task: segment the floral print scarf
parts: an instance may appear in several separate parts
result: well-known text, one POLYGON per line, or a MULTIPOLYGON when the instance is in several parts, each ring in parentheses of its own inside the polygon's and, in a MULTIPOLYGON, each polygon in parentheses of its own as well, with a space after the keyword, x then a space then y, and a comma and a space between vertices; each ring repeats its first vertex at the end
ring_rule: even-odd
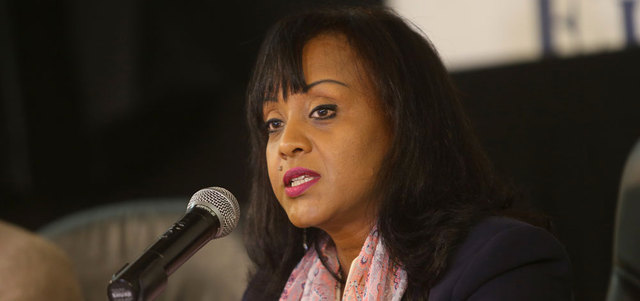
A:
MULTIPOLYGON (((374 227, 367 238, 359 254, 352 263, 344 288, 342 300, 370 300, 390 300, 397 301, 401 300, 407 285, 407 276, 405 271, 390 260, 389 255, 381 241, 378 230, 374 227)), ((319 241, 319 249, 309 248, 304 256, 292 272, 281 295, 280 300, 302 300, 306 301, 325 300, 340 300, 342 285, 332 274, 338 274, 339 268, 335 246, 328 236, 319 241), (319 256, 323 256, 322 260, 319 256)))

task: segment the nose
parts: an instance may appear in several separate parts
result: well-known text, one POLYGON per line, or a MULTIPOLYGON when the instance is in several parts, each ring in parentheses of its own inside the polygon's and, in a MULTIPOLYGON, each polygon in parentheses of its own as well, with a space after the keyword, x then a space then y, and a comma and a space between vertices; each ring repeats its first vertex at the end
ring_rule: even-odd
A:
POLYGON ((311 143, 309 139, 308 134, 304 127, 304 125, 294 120, 290 120, 285 126, 282 133, 280 141, 279 150, 281 157, 285 159, 307 153, 311 151, 311 143))

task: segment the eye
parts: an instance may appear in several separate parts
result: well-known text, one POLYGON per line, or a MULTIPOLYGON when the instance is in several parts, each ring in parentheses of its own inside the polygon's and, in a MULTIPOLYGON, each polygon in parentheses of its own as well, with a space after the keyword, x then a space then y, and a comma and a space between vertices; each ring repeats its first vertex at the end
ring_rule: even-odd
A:
POLYGON ((273 118, 268 120, 265 122, 265 126, 268 134, 269 133, 270 134, 280 129, 283 125, 283 121, 273 118))
POLYGON ((314 108, 309 115, 310 118, 320 119, 321 120, 330 119, 336 116, 336 113, 337 105, 331 104, 323 104, 325 105, 320 105, 314 108))

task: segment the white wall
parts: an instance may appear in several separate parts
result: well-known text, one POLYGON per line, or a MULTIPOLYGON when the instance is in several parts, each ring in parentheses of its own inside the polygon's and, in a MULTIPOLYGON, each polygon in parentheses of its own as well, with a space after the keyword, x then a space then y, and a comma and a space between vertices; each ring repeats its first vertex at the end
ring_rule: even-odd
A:
MULTIPOLYGON (((539 13, 538 0, 387 0, 387 4, 422 29, 432 41, 451 70, 469 69, 494 65, 536 60, 542 56, 541 30, 539 13)), ((552 45, 555 53, 560 56, 569 56, 622 49, 625 45, 622 0, 550 0, 552 19, 552 45)), ((637 36, 640 31, 640 1, 636 1, 634 10, 636 41, 640 41, 637 36)))

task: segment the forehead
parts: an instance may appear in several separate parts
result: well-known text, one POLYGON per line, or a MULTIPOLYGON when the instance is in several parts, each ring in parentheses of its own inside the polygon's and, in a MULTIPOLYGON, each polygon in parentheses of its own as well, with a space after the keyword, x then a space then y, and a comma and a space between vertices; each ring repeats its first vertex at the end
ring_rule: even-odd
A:
POLYGON ((325 33, 317 36, 306 42, 301 52, 300 63, 304 84, 300 91, 295 91, 290 87, 283 100, 283 94, 280 88, 276 89, 274 97, 267 97, 264 104, 275 101, 282 100, 286 101, 289 94, 306 93, 311 89, 316 90, 327 89, 336 83, 360 93, 371 93, 371 81, 368 73, 362 61, 356 53, 346 37, 342 34, 338 33, 325 33))
POLYGON ((308 41, 303 49, 302 58, 302 66, 305 80, 307 84, 323 79, 334 79, 345 83, 350 86, 359 83, 362 71, 360 60, 344 35, 340 34, 321 34, 308 41))

